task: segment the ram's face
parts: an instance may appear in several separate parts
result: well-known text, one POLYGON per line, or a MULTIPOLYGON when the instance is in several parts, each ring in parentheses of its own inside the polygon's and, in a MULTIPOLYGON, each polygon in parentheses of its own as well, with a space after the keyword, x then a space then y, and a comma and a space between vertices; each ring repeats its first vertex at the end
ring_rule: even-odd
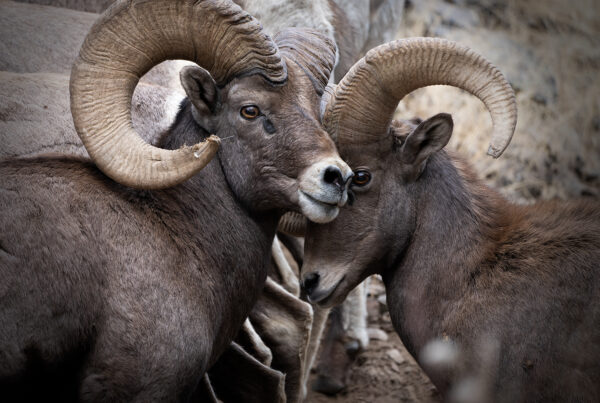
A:
POLYGON ((254 211, 285 210, 296 210, 315 222, 328 222, 334 219, 347 199, 347 185, 353 172, 339 156, 333 142, 320 123, 318 106, 320 98, 306 74, 292 62, 288 62, 288 79, 285 84, 274 86, 268 84, 265 79, 257 75, 235 79, 222 89, 208 85, 210 80, 205 71, 192 70, 182 79, 195 106, 195 116, 200 125, 212 132, 229 134, 223 138, 220 151, 222 165, 229 184, 238 198, 254 211), (209 88, 194 96, 194 89, 204 86, 209 88))
POLYGON ((302 270, 303 284, 309 300, 324 306, 333 306, 343 301, 349 292, 368 276, 373 265, 384 252, 386 242, 382 238, 381 228, 389 218, 381 211, 387 208, 386 204, 389 193, 387 181, 390 173, 385 170, 389 154, 381 143, 368 146, 356 147, 344 147, 341 151, 354 172, 349 189, 350 204, 342 209, 337 219, 331 223, 324 225, 308 223, 305 241, 305 256, 302 270))
POLYGON ((315 222, 328 222, 334 219, 347 198, 346 187, 351 171, 338 155, 332 142, 321 126, 319 112, 320 99, 335 63, 336 47, 333 41, 316 31, 298 28, 283 29, 272 38, 265 34, 258 22, 233 3, 206 1, 201 2, 156 0, 119 3, 100 18, 84 42, 71 74, 71 108, 76 128, 94 162, 104 173, 124 185, 150 189, 165 188, 179 184, 198 173, 220 149, 220 161, 228 183, 238 200, 254 213, 299 211, 315 222), (201 128, 215 135, 204 139, 204 132, 195 126, 200 142, 176 149, 165 150, 145 143, 134 129, 130 119, 131 95, 140 77, 155 64, 167 59, 183 59, 198 63, 181 70, 182 84, 193 107, 194 118, 201 128), (119 40, 115 41, 114 32, 120 32, 119 40))
POLYGON ((382 270, 396 262, 408 243, 416 224, 421 183, 420 178, 429 157, 445 145, 452 132, 452 121, 449 115, 441 114, 419 124, 412 122, 394 121, 380 141, 362 145, 337 143, 340 154, 353 170, 354 175, 349 188, 350 202, 343 208, 335 221, 326 225, 308 224, 305 243, 305 256, 302 269, 303 284, 309 300, 324 306, 333 306, 344 300, 348 293, 369 275, 382 270))

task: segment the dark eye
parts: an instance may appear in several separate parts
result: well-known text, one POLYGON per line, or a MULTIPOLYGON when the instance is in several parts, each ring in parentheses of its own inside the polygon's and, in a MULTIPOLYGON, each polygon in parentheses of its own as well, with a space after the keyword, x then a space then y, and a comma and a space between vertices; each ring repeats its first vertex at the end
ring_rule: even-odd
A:
POLYGON ((368 171, 364 170, 359 170, 355 172, 352 180, 352 184, 356 186, 363 186, 367 185, 370 181, 371 179, 371 175, 368 171))
POLYGON ((250 120, 257 118, 260 114, 260 111, 258 107, 254 105, 249 105, 251 106, 246 106, 242 107, 240 113, 243 118, 250 120))

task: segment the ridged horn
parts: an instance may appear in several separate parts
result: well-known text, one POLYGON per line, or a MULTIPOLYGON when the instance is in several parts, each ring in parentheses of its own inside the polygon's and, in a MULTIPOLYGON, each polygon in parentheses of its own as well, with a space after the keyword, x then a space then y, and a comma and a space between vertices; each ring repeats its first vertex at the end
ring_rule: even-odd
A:
POLYGON ((281 54, 288 62, 292 61, 301 67, 313 84, 318 95, 322 95, 323 90, 328 83, 332 71, 335 65, 337 48, 333 40, 318 31, 306 28, 286 28, 274 35, 273 39, 278 46, 281 54))
POLYGON ((286 212, 281 218, 278 224, 278 230, 286 234, 299 237, 303 237, 306 232, 307 219, 301 214, 294 212, 286 212))
POLYGON ((152 189, 169 187, 182 182, 201 170, 213 157, 219 146, 219 137, 211 136, 202 143, 176 150, 165 150, 146 144, 133 128, 131 120, 131 101, 133 92, 140 78, 154 66, 167 59, 185 59, 196 63, 209 71, 220 86, 235 77, 257 73, 274 83, 283 83, 287 76, 286 67, 273 41, 263 32, 260 24, 238 6, 226 0, 121 0, 113 4, 92 27, 72 68, 70 86, 72 115, 76 130, 92 159, 105 174, 121 184, 137 188, 152 189))
POLYGON ((419 88, 431 85, 450 85, 466 90, 483 101, 490 113, 493 124, 493 132, 488 153, 497 159, 510 143, 516 125, 517 113, 514 91, 498 69, 471 49, 448 40, 433 38, 412 38, 391 42, 374 48, 355 64, 335 88, 328 88, 324 96, 326 104, 322 109, 324 126, 337 142, 352 143, 369 143, 386 134, 396 108, 401 99, 409 93, 419 88))

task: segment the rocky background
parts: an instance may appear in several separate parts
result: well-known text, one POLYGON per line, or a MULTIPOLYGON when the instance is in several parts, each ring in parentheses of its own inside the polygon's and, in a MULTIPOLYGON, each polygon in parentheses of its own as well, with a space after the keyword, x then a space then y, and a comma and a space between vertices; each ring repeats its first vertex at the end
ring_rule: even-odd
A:
POLYGON ((583 196, 600 196, 600 3, 596 0, 454 0, 450 1, 414 0, 408 4, 400 37, 419 36, 433 36, 451 39, 471 47, 486 57, 504 73, 516 92, 519 114, 517 128, 511 144, 503 156, 496 161, 485 155, 491 129, 491 119, 480 101, 457 89, 446 87, 432 87, 414 92, 400 105, 398 116, 408 118, 415 116, 426 118, 440 112, 451 113, 455 121, 455 131, 449 147, 467 156, 487 183, 513 200, 528 202, 541 198, 569 198, 583 196))
MULTIPOLYGON (((486 155, 491 129, 491 120, 484 106, 478 99, 458 89, 442 86, 430 87, 416 91, 405 98, 398 108, 397 118, 428 117, 440 112, 452 113, 455 123, 454 134, 448 147, 466 156, 486 183, 513 201, 528 204, 540 199, 586 197, 600 197, 600 2, 596 0, 448 0, 410 0, 405 11, 403 27, 397 38, 416 36, 433 36, 451 39, 471 47, 483 55, 502 71, 515 89, 519 113, 517 128, 511 144, 502 156, 496 160, 486 155)), ((404 348, 392 327, 385 305, 385 292, 380 281, 373 278, 369 299, 369 324, 385 330, 388 340, 374 340, 353 364, 346 393, 335 397, 328 397, 312 392, 308 397, 308 402, 363 402, 376 403, 441 401, 440 396, 404 348)))

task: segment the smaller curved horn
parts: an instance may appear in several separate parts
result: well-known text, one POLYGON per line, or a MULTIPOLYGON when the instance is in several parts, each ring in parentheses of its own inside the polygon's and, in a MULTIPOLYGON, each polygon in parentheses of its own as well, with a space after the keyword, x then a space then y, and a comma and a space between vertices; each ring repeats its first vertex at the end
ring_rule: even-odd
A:
POLYGON ((404 96, 419 88, 431 85, 451 85, 465 90, 481 99, 489 110, 493 124, 493 132, 488 153, 496 158, 500 156, 510 142, 516 125, 517 111, 514 93, 510 85, 499 70, 481 56, 469 48, 448 40, 435 38, 412 38, 391 42, 372 49, 354 65, 333 91, 326 91, 328 101, 323 112, 323 123, 336 142, 359 143, 368 143, 378 139, 386 133, 397 105, 404 96))
POLYGON ((303 237, 306 231, 307 219, 301 214, 294 212, 288 212, 282 216, 279 222, 277 230, 286 234, 299 237, 303 237))

